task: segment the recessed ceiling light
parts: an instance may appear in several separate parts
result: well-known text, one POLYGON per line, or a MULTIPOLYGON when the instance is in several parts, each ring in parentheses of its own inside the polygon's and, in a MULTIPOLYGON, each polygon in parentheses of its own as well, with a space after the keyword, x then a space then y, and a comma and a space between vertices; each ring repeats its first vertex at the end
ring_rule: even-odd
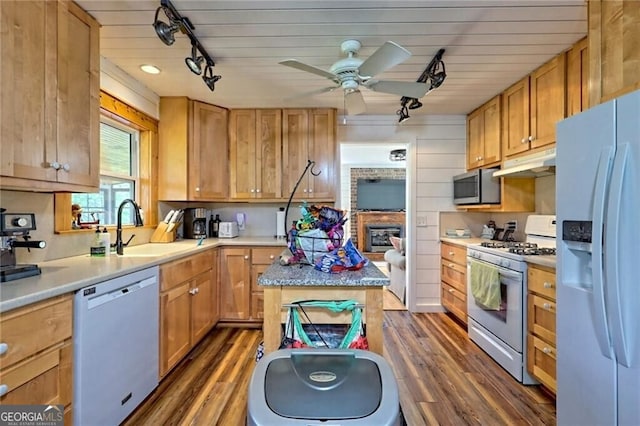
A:
POLYGON ((158 74, 160 73, 160 69, 157 67, 153 65, 148 64, 144 64, 140 66, 140 69, 145 72, 151 74, 158 74))

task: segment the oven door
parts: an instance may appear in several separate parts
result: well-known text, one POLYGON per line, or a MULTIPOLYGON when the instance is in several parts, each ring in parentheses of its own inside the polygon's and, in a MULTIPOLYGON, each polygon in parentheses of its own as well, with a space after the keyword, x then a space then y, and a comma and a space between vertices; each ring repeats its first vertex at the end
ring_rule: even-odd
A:
POLYGON ((523 283, 523 273, 516 271, 499 267, 490 263, 484 262, 467 257, 467 301, 468 315, 493 334, 518 352, 522 353, 523 347, 523 283), (491 310, 476 302, 471 291, 471 275, 470 268, 471 262, 479 262, 496 267, 499 273, 501 292, 501 307, 497 310, 491 310))

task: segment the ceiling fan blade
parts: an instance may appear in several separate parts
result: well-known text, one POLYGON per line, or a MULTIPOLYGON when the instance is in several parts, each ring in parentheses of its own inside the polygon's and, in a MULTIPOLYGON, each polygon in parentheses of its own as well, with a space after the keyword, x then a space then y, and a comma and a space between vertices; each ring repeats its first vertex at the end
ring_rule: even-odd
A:
POLYGON ((365 86, 374 91, 398 95, 417 99, 423 97, 427 92, 429 88, 425 83, 396 81, 383 80, 379 81, 375 81, 364 84, 365 86))
POLYGON ((345 94, 345 104, 348 115, 357 115, 366 112, 366 105, 362 94, 358 89, 353 91, 347 92, 345 94))
POLYGON ((362 63, 357 71, 361 77, 372 77, 408 59, 412 55, 409 51, 397 44, 391 41, 387 41, 362 63))
POLYGON ((335 82, 337 78, 336 75, 324 70, 301 62, 294 59, 287 59, 289 60, 284 60, 278 63, 280 64, 294 68, 300 70, 312 73, 329 79, 335 82))
POLYGON ((336 89, 340 88, 340 86, 332 86, 328 87, 323 88, 297 94, 288 97, 282 98, 285 100, 291 100, 295 99, 308 97, 311 96, 325 93, 330 92, 336 89))

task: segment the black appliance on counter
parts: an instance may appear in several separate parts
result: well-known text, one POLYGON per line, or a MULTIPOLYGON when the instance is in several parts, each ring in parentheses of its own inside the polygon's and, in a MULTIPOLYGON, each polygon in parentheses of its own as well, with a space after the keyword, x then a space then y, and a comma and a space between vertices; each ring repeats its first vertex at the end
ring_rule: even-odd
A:
POLYGON ((6 209, 0 209, 0 282, 4 282, 36 275, 41 273, 40 268, 34 264, 16 264, 15 248, 44 248, 47 244, 43 241, 30 240, 29 231, 36 229, 35 215, 32 213, 5 213, 6 209), (17 239, 21 237, 23 241, 17 239))
POLYGON ((184 238, 189 239, 198 239, 207 237, 206 214, 206 209, 202 208, 186 208, 185 210, 183 226, 184 232, 184 238))

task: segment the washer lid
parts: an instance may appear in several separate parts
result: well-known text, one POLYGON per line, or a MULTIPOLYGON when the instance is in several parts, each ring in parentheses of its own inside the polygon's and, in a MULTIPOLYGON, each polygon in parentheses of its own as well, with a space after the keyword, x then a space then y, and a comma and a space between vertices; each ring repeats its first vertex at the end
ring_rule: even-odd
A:
POLYGON ((379 368, 374 361, 356 357, 354 353, 348 351, 343 354, 320 355, 300 354, 292 353, 290 358, 281 358, 271 361, 266 369, 265 384, 266 405, 279 416, 297 419, 322 420, 343 420, 367 417, 376 411, 381 403, 382 393, 382 382, 379 368))

